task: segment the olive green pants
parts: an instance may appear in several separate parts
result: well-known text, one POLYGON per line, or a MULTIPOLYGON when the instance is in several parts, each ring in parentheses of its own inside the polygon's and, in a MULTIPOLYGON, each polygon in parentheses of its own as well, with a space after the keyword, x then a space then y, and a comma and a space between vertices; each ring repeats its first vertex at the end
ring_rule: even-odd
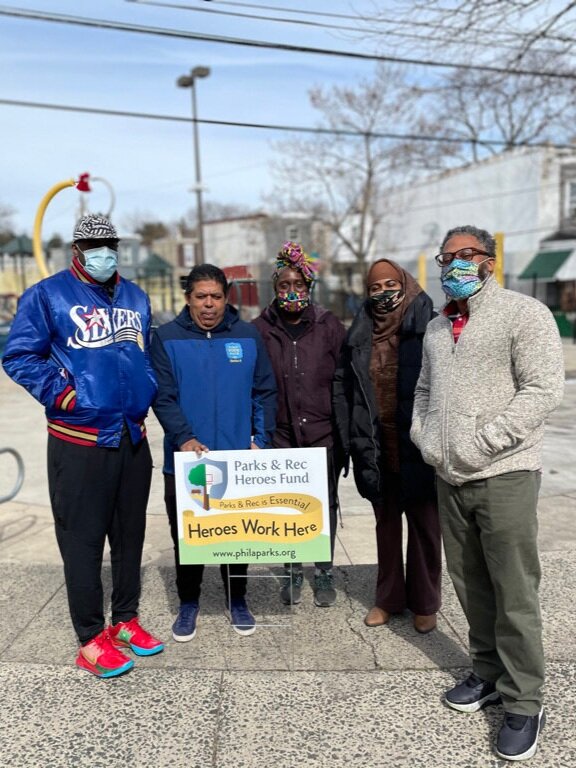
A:
POLYGON ((438 477, 438 496, 441 524, 448 570, 469 625, 469 639, 473 670, 480 678, 495 682, 506 712, 533 716, 541 710, 544 673, 541 620, 538 593, 541 572, 537 547, 537 503, 540 480, 540 472, 518 471, 454 487, 438 477))

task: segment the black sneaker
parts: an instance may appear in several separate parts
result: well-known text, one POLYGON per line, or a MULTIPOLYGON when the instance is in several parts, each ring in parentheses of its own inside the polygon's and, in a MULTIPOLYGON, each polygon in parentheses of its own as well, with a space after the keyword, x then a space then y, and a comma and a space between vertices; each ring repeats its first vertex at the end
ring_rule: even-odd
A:
POLYGON ((495 704, 500 702, 500 697, 495 688, 495 683, 483 680, 475 674, 471 673, 468 678, 449 690, 445 694, 445 700, 448 706, 456 710, 469 713, 477 711, 490 704, 495 704))
POLYGON ((314 602, 317 607, 330 607, 335 604, 337 596, 333 584, 333 576, 332 571, 322 570, 314 576, 314 602))
POLYGON ((527 716, 505 712, 504 721, 497 739, 495 752, 500 757, 508 760, 517 761, 526 760, 530 758, 536 753, 539 734, 545 723, 545 714, 543 708, 537 716, 527 716))
POLYGON ((292 568, 284 568, 284 584, 280 591, 280 599, 284 605, 295 605, 301 603, 301 592, 303 581, 303 572, 301 568, 292 568))

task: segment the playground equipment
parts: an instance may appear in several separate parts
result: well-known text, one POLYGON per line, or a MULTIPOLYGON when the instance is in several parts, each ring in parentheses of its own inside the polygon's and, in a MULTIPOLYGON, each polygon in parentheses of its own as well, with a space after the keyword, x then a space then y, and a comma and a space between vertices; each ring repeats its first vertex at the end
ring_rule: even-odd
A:
MULTIPOLYGON (((75 187, 80 192, 91 192, 89 173, 81 173, 78 179, 67 179, 57 183, 44 195, 37 210, 34 224, 33 239, 33 254, 39 270, 42 277, 48 277, 50 273, 48 269, 44 258, 41 235, 43 218, 48 205, 55 195, 64 189, 71 187, 75 187)), ((109 218, 115 203, 115 198, 113 189, 109 182, 105 179, 101 177, 92 177, 92 182, 96 181, 103 182, 109 191, 110 197, 110 204, 109 209, 106 215, 109 218)), ((82 201, 80 208, 80 218, 85 212, 85 207, 82 201)))
POLYGON ((15 449, 9 448, 0 448, 0 454, 10 454, 15 459, 17 467, 17 477, 15 485, 9 494, 0 497, 0 503, 9 501, 17 495, 21 488, 24 480, 24 463, 22 457, 15 449))

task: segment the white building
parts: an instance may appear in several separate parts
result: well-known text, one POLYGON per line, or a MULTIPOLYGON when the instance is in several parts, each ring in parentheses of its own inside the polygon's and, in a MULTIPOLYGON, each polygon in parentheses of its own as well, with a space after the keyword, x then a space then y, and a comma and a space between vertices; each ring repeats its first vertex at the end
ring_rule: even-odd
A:
MULTIPOLYGON (((277 215, 259 212, 251 214, 204 221, 203 226, 204 252, 204 262, 216 265, 225 272, 232 287, 230 301, 241 309, 243 317, 249 319, 259 312, 261 307, 271 300, 273 291, 271 279, 276 255, 285 241, 290 240, 300 243, 307 252, 316 255, 323 263, 329 251, 329 239, 323 226, 307 215, 298 213, 277 215)), ((173 267, 173 280, 176 287, 176 304, 180 302, 182 288, 191 269, 195 265, 198 254, 196 237, 174 236, 154 241, 153 246, 154 252, 173 267)))
POLYGON ((300 243, 307 252, 324 251, 324 244, 317 226, 309 216, 300 213, 276 215, 260 212, 255 214, 204 222, 204 243, 205 261, 223 268, 243 265, 250 269, 256 278, 269 278, 276 255, 283 243, 288 240, 300 243))
POLYGON ((418 258, 422 254, 426 255, 427 275, 427 290, 437 304, 442 302, 437 269, 433 259, 447 230, 457 225, 470 224, 504 235, 504 270, 507 286, 528 293, 535 293, 549 304, 561 304, 553 298, 559 293, 558 280, 576 280, 576 257, 572 260, 571 254, 576 245, 576 151, 543 147, 516 149, 463 168, 454 169, 391 191, 387 199, 383 201, 383 217, 378 228, 376 258, 390 256, 416 275, 418 258), (553 266, 546 255, 549 251, 557 253, 553 266), (535 259, 540 251, 544 255, 535 259))

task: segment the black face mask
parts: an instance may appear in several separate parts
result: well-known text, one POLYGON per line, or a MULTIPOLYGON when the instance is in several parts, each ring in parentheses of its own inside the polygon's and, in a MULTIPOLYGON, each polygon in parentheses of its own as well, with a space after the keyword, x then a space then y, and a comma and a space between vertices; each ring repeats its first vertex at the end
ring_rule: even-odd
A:
POLYGON ((404 298, 404 293, 402 289, 394 289, 392 290, 385 290, 379 293, 374 294, 369 297, 373 309, 380 313, 388 313, 396 309, 402 302, 404 298))

